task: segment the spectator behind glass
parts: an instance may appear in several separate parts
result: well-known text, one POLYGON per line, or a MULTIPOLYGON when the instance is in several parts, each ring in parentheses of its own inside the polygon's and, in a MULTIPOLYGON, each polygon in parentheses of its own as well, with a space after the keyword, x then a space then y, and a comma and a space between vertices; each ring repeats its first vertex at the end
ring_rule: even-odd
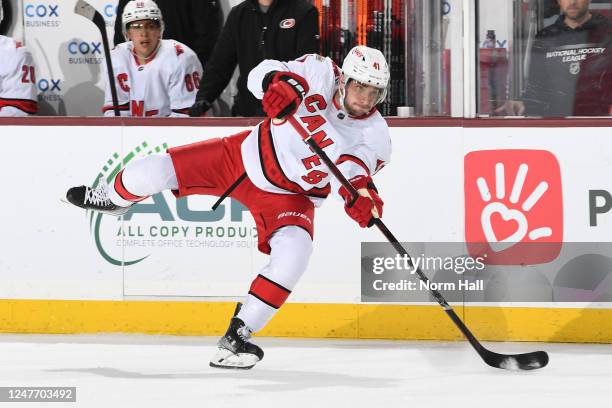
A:
MULTIPOLYGON (((176 40, 186 45, 195 52, 202 65, 208 60, 219 35, 222 19, 222 15, 217 0, 157 0, 156 2, 162 13, 165 25, 164 38, 176 40)), ((129 0, 119 0, 114 33, 114 44, 116 45, 125 41, 122 32, 122 24, 121 17, 124 9, 129 0)))
MULTIPOLYGON (((117 109, 122 116, 187 116, 188 109, 193 103, 202 73, 202 67, 194 51, 178 41, 161 39, 164 31, 164 21, 160 10, 153 0, 132 0, 125 6, 122 16, 122 31, 128 41, 118 45, 111 51, 111 56, 117 92, 118 105, 114 107, 109 84, 106 85, 104 111, 105 116, 114 116, 117 109)), ((109 76, 105 72, 104 79, 109 76)))
POLYGON ((202 116, 219 96, 231 80, 236 64, 240 70, 237 85, 237 92, 232 109, 232 116, 264 116, 261 101, 253 96, 247 88, 247 74, 264 59, 287 61, 293 60, 306 54, 319 52, 319 43, 318 10, 306 0, 246 0, 232 8, 210 59, 205 65, 203 79, 194 104, 190 110, 190 116, 202 116))
POLYGON ((590 0, 557 0, 562 15, 555 22, 537 33, 531 53, 531 58, 526 87, 522 101, 508 101, 498 112, 504 111, 510 115, 549 116, 606 116, 612 112, 612 87, 611 24, 609 19, 599 14, 589 11, 590 0))
POLYGON ((0 0, 0 35, 4 35, 8 33, 11 26, 12 21, 12 6, 9 0, 0 0))
MULTIPOLYGON (((38 111, 37 96, 35 84, 35 68, 31 54, 18 42, 9 37, 0 35, 0 116, 25 116, 34 114, 38 111)), ((3 19, 3 6, 0 2, 0 25, 3 19)))

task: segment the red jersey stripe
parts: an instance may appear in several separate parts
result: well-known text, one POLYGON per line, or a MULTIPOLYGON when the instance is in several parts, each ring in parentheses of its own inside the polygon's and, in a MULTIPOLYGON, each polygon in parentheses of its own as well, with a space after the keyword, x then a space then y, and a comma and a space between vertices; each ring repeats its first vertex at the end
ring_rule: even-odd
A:
POLYGON ((138 202, 148 198, 135 195, 129 192, 125 187, 122 180, 123 170, 121 170, 117 175, 114 183, 114 187, 119 196, 127 201, 138 202))
POLYGON ((38 111, 38 106, 37 102, 33 100, 23 99, 4 98, 0 98, 0 108, 11 106, 29 114, 34 114, 38 111))
MULTIPOLYGON (((121 111, 128 111, 129 109, 129 103, 125 103, 125 104, 117 106, 117 108, 121 111)), ((105 106, 102 108, 102 112, 105 112, 110 110, 114 110, 116 108, 113 106, 105 106)))
POLYGON ((309 190, 305 190, 298 184, 290 180, 284 173, 282 169, 275 150, 270 129, 270 120, 266 119, 259 127, 259 152, 262 171, 267 180, 273 185, 279 188, 296 193, 314 197, 326 198, 329 194, 330 190, 329 184, 322 188, 313 188, 309 190))
POLYGON ((368 176, 370 175, 370 171, 366 165, 362 160, 355 156, 346 154, 344 154, 340 156, 336 162, 336 165, 339 165, 344 162, 349 161, 356 163, 358 165, 363 168, 368 176))
POLYGON ((284 303, 288 297, 291 291, 276 283, 260 274, 255 279, 252 283, 249 292, 249 294, 254 296, 263 302, 276 309, 280 308, 284 303))

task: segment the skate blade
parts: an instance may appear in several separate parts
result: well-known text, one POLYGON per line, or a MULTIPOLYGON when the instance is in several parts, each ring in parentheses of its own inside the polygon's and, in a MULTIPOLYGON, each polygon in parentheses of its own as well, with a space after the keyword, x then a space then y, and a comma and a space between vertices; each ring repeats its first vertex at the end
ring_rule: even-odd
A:
POLYGON ((90 211, 101 214, 113 216, 118 217, 125 215, 129 210, 129 207, 125 207, 117 210, 111 211, 99 210, 87 209, 74 204, 69 201, 65 198, 60 198, 60 201, 71 206, 79 208, 86 211, 90 211))
POLYGON ((75 207, 85 211, 90 211, 86 209, 74 204, 67 200, 67 198, 63 197, 64 198, 60 198, 60 202, 61 202, 68 205, 72 207, 75 207))
POLYGON ((253 368, 257 362, 260 361, 258 357, 252 354, 244 353, 240 353, 236 354, 226 349, 219 348, 215 356, 211 359, 209 364, 211 367, 227 369, 242 369, 244 370, 253 368))

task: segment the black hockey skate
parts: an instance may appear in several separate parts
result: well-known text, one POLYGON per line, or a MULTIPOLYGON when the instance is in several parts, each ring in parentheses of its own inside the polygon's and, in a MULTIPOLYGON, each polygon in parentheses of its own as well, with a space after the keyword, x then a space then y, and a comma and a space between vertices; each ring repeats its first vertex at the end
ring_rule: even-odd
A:
POLYGON ((211 367, 231 369, 250 369, 258 362, 263 359, 264 353, 262 349, 249 341, 251 337, 251 331, 240 318, 235 317, 242 305, 239 303, 225 335, 218 341, 218 350, 209 363, 211 367))
POLYGON ((129 207, 121 207, 114 204, 110 201, 108 194, 108 187, 106 183, 101 180, 96 187, 79 186, 70 188, 66 194, 66 200, 72 204, 81 208, 100 212, 106 214, 119 216, 125 214, 129 209, 129 207))

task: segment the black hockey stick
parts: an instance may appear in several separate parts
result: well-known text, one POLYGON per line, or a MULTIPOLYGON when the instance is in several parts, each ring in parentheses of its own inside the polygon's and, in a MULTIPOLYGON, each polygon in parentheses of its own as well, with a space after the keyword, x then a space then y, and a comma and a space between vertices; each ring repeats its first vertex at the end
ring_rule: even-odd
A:
MULTIPOLYGON (((486 349, 475 337, 440 293, 434 289, 430 289, 430 293, 434 296, 440 305, 485 362, 492 367, 510 370, 530 370, 544 367, 548 364, 549 358, 547 352, 539 351, 521 354, 499 354, 486 349)), ((298 121, 295 117, 291 116, 287 119, 304 141, 320 158, 344 187, 356 198, 358 193, 307 131, 298 121)), ((400 255, 405 256, 412 267, 414 266, 408 253, 385 225, 381 219, 375 218, 374 223, 400 255)), ((428 283, 430 279, 417 267, 416 272, 423 282, 428 283)))
POLYGON ((78 0, 75 6, 74 12, 77 14, 82 16, 93 22, 99 30, 102 37, 105 60, 107 68, 109 85, 110 86, 113 106, 115 116, 120 116, 120 114, 116 86, 114 80, 114 76, 108 38, 107 35, 105 22, 101 14, 92 6, 84 0, 78 0))

